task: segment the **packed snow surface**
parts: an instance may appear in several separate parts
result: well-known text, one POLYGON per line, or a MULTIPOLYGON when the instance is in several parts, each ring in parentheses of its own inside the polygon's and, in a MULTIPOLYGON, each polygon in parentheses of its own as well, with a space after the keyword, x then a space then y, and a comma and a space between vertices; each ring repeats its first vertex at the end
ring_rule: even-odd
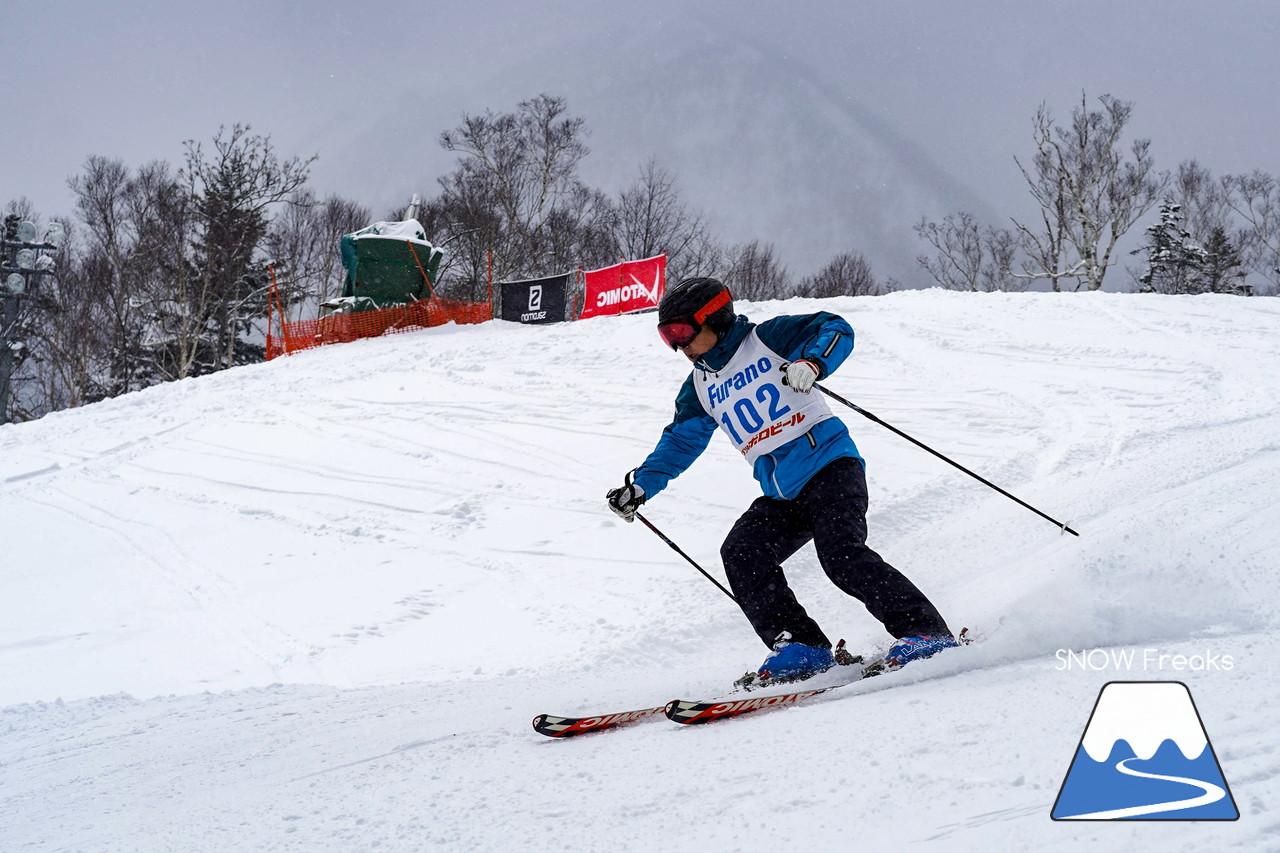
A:
MULTIPOLYGON (((871 544, 930 594, 953 626, 974 628, 986 641, 792 707, 691 729, 658 719, 561 742, 532 732, 534 714, 587 715, 718 696, 766 653, 733 604, 645 527, 615 519, 602 496, 653 449, 689 365, 659 343, 651 316, 612 317, 546 327, 454 326, 330 347, 0 428, 0 850, 8 851, 447 850, 1280 849, 1280 758, 1276 733, 1280 531, 1280 300, 1102 294, 961 294, 933 292, 739 306, 754 318, 827 309, 844 315, 858 332, 855 354, 826 386, 1077 529, 1074 537, 852 411, 840 409, 869 464, 871 544), (1053 823, 1048 816, 1102 685, 1115 680, 1178 680, 1187 683, 1242 816, 1238 822, 1053 823)), ((697 464, 643 510, 651 521, 717 577, 719 541, 758 492, 747 467, 719 436, 697 464)), ((867 651, 890 640, 857 602, 833 589, 806 547, 787 566, 796 593, 829 633, 867 651)))

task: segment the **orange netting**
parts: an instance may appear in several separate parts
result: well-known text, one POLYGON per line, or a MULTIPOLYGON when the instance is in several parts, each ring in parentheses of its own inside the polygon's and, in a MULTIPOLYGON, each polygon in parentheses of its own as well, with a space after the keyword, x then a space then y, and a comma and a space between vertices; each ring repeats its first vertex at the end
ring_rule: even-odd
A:
POLYGON ((266 359, 324 345, 437 326, 450 322, 469 324, 484 322, 493 318, 490 304, 434 298, 417 301, 407 306, 331 316, 314 320, 282 323, 281 335, 277 336, 269 332, 266 343, 266 359))

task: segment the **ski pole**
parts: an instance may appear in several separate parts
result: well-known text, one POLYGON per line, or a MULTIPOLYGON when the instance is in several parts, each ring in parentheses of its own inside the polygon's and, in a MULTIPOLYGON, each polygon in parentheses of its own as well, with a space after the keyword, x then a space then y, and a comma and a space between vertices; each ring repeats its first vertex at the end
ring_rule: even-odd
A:
POLYGON ((690 557, 684 551, 640 513, 636 511, 635 516, 669 546, 687 561, 733 601, 737 603, 736 597, 726 588, 690 557))
POLYGON ((1061 522, 1015 496, 899 429, 887 423, 880 418, 819 384, 815 383, 814 387, 818 388, 823 393, 857 412, 872 421, 886 428, 955 467, 996 491, 1058 526, 1061 532, 1070 533, 1078 537, 1079 533, 1070 527, 1068 523, 1061 522))

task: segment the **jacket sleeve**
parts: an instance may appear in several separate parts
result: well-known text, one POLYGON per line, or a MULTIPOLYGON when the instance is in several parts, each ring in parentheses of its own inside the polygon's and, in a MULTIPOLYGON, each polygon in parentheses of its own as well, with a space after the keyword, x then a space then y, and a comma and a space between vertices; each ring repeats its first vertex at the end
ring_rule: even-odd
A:
POLYGON ((768 320, 756 327, 757 333, 763 343, 789 361, 805 359, 819 366, 819 379, 825 379, 847 359, 854 347, 854 333, 850 325, 840 316, 829 312, 820 312, 810 315, 783 316, 768 320))
POLYGON ((685 382, 677 396, 675 417, 665 429, 654 450, 635 472, 635 482, 643 488, 647 499, 661 492, 669 482, 688 468, 703 453, 716 429, 716 422, 706 413, 697 397, 691 377, 685 382))

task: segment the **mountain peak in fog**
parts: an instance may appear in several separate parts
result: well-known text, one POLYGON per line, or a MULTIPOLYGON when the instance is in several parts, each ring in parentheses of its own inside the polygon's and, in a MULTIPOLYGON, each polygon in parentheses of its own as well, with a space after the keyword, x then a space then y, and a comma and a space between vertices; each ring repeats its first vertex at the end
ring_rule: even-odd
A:
POLYGON ((621 39, 582 45, 571 52, 552 50, 486 81, 436 97, 422 90, 411 105, 401 103, 360 130, 349 148, 381 149, 385 157, 340 159, 354 163, 343 182, 350 188, 369 180, 373 191, 407 198, 410 191, 436 192, 435 179, 453 166, 453 156, 437 148, 438 133, 457 124, 463 112, 506 111, 541 92, 566 97, 570 113, 587 121, 591 153, 581 165, 585 180, 613 194, 633 181, 650 157, 673 175, 687 205, 704 212, 718 237, 736 243, 757 239, 774 243, 783 261, 797 276, 815 272, 840 252, 855 250, 866 255, 878 277, 894 276, 909 284, 921 278, 913 258, 921 250, 911 226, 924 215, 934 218, 962 209, 986 213, 987 203, 931 160, 919 145, 858 101, 856 80, 824 81, 802 61, 751 39, 655 22, 621 39), (413 176, 413 186, 392 186, 413 176))

